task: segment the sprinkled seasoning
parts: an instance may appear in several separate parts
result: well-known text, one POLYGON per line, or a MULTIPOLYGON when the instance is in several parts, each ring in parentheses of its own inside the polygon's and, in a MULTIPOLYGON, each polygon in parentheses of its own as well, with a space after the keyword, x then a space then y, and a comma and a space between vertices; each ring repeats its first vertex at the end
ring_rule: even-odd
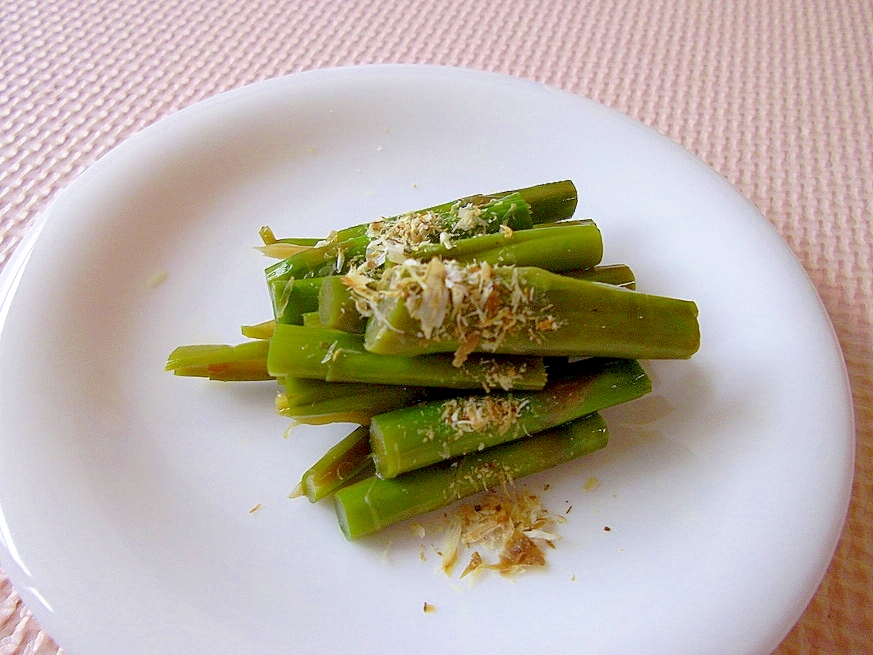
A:
MULTIPOLYGON (((452 502, 461 498, 463 494, 458 494, 458 486, 463 483, 473 485, 486 492, 498 488, 507 489, 514 484, 513 470, 505 466, 494 462, 485 462, 473 468, 466 468, 460 471, 456 460, 451 466, 456 472, 456 476, 443 491, 444 499, 448 502, 452 502)), ((444 459, 448 459, 452 455, 448 452, 444 455, 444 459)))
MULTIPOLYGON (((388 262, 399 264, 412 255, 417 247, 426 244, 440 244, 449 249, 454 248, 454 240, 486 234, 491 228, 488 218, 492 220, 497 216, 489 211, 489 205, 464 204, 456 203, 447 211, 438 212, 431 210, 409 212, 402 215, 373 222, 368 225, 366 233, 370 240, 366 255, 367 264, 371 268, 378 267, 388 262)), ((500 224, 497 229, 512 231, 506 224, 500 224)), ((507 214, 507 220, 514 213, 510 210, 507 214)))
POLYGON ((454 365, 461 366, 473 350, 495 351, 508 335, 524 334, 532 341, 542 341, 542 333, 559 329, 563 325, 554 314, 554 307, 523 281, 515 267, 508 273, 487 263, 463 264, 434 257, 428 263, 409 259, 386 270, 378 281, 374 282, 359 271, 345 279, 356 300, 356 306, 363 316, 377 316, 381 302, 390 299, 402 300, 410 316, 420 323, 419 337, 434 341, 457 340, 459 345, 455 353, 454 365))
POLYGON ((510 395, 504 396, 473 396, 465 398, 455 398, 444 401, 441 419, 451 426, 458 436, 465 433, 478 432, 496 432, 501 435, 506 433, 518 420, 529 403, 528 398, 520 399, 510 395))
POLYGON ((528 369, 528 365, 523 362, 515 362, 508 360, 504 360, 493 358, 481 359, 478 364, 481 369, 481 382, 483 389, 487 392, 497 388, 507 391, 511 390, 517 381, 523 378, 528 369))
POLYGON ((519 489, 511 483, 500 492, 490 492, 479 498, 475 502, 462 505, 449 515, 441 555, 443 559, 442 568, 445 573, 450 574, 463 549, 472 550, 468 562, 459 577, 465 577, 475 572, 494 570, 508 576, 533 568, 545 566, 546 561, 544 548, 553 547, 558 538, 555 532, 555 526, 565 520, 561 517, 552 515, 537 496, 519 489), (487 562, 483 554, 490 555, 491 562, 487 562))

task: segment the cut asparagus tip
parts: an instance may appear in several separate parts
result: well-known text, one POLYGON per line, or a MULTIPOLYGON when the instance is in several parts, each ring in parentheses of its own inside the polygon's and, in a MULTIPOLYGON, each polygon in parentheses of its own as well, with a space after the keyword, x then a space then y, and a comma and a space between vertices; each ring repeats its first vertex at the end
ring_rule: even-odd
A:
POLYGON ((337 520, 340 528, 347 541, 352 541, 353 537, 350 530, 347 512, 345 507, 339 495, 334 496, 337 520))

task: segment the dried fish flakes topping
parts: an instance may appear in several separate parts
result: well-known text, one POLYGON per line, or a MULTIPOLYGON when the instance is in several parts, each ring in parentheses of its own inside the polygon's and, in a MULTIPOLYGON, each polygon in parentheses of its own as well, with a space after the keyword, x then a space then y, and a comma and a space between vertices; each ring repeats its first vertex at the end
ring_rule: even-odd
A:
POLYGON ((521 379, 528 370, 528 363, 494 358, 482 358, 477 362, 481 378, 482 387, 487 392, 499 388, 505 391, 513 389, 517 381, 521 379))
MULTIPOLYGON (((368 225, 366 234, 371 240, 367 248, 367 259, 371 267, 378 267, 388 262, 397 264, 412 256, 416 248, 424 244, 441 244, 448 249, 454 248, 454 239, 467 238, 488 233, 497 215, 489 211, 489 204, 484 205, 455 203, 448 211, 436 211, 430 210, 411 212, 395 217, 373 222, 368 225)), ((509 221, 513 212, 509 212, 503 220, 509 221)), ((505 222, 498 225, 501 229, 506 227, 505 222)))
POLYGON ((474 502, 461 505, 449 515, 441 551, 443 571, 449 575, 464 549, 471 551, 468 562, 460 576, 462 578, 476 571, 495 570, 505 576, 510 576, 532 568, 546 566, 545 547, 552 547, 559 538, 556 532, 557 524, 564 521, 563 517, 551 514, 543 505, 539 497, 521 490, 511 484, 499 492, 489 492, 478 498, 474 502), (493 561, 488 561, 483 557, 483 553, 493 561))
POLYGON ((355 297, 358 310, 365 316, 377 315, 381 302, 387 299, 402 299, 410 316, 420 323, 420 337, 434 341, 458 340, 454 364, 460 367, 472 351, 479 350, 494 352, 508 335, 525 334, 532 341, 542 341, 542 333, 559 329, 563 323, 553 314, 554 307, 523 281, 517 269, 496 269, 486 262, 464 264, 435 257, 428 262, 409 259, 387 269, 376 283, 359 271, 346 276, 346 282, 355 297))
POLYGON ((458 434, 469 433, 490 433, 495 431, 499 434, 505 434, 518 420, 529 405, 529 399, 521 399, 510 396, 473 396, 465 398, 454 398, 444 401, 441 419, 453 428, 458 434))

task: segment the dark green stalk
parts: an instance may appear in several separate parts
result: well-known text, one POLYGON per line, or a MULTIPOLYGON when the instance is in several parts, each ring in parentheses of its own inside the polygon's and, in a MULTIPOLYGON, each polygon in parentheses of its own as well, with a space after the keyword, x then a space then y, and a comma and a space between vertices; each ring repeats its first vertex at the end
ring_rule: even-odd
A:
POLYGON ((500 381, 512 381, 511 387, 518 389, 542 388, 546 382, 545 369, 541 358, 497 358, 493 356, 472 357, 461 367, 452 366, 452 356, 442 355, 410 357, 375 355, 364 350, 362 336, 331 329, 278 324, 270 341, 268 356, 268 369, 272 375, 317 379, 333 382, 360 382, 399 385, 453 388, 457 389, 498 388, 500 381))
POLYGON ((319 321, 323 326, 348 332, 363 334, 366 326, 366 319, 358 312, 353 295, 341 276, 330 276, 325 278, 320 290, 318 301, 318 311, 319 321))
POLYGON ((277 324, 268 352, 268 370, 275 371, 275 375, 321 380, 327 380, 335 353, 344 350, 358 350, 361 346, 360 337, 338 331, 312 327, 277 324))
POLYGON ((339 489, 334 496, 339 525, 348 540, 355 539, 375 533, 390 525, 431 511, 478 492, 499 488, 525 476, 551 468, 606 446, 608 438, 607 428, 601 417, 595 413, 527 438, 508 443, 452 461, 417 470, 393 479, 384 479, 373 476, 339 489))
MULTIPOLYGON (((364 333, 366 328, 366 318, 359 313, 351 290, 343 281, 343 276, 323 277, 318 300, 318 321, 313 321, 308 325, 319 325, 354 333, 364 333)), ((636 286, 633 271, 627 265, 604 265, 572 271, 565 271, 560 274, 570 277, 605 283, 632 289, 636 286)))
POLYGON ((348 263, 364 257, 370 240, 366 235, 362 235, 337 242, 332 241, 326 244, 309 248, 280 261, 266 268, 266 275, 268 283, 277 280, 302 279, 343 273, 348 270, 348 263))
POLYGON ((372 416, 414 404, 426 397, 426 390, 421 387, 352 383, 340 383, 288 377, 284 379, 285 393, 277 397, 276 406, 280 414, 294 419, 295 423, 314 425, 341 422, 347 422, 368 425, 372 416))
MULTIPOLYGON (((419 210, 421 212, 449 212, 454 205, 464 206, 468 204, 482 206, 515 193, 519 194, 528 206, 533 224, 549 223, 570 218, 575 212, 578 200, 577 189, 571 180, 564 180, 488 194, 474 194, 419 210)), ((261 236, 265 245, 276 243, 288 243, 296 245, 314 246, 321 241, 335 240, 339 242, 366 235, 370 223, 363 223, 339 230, 334 234, 323 239, 301 238, 287 238, 277 239, 269 228, 261 228, 261 236)), ((385 220, 393 220, 403 215, 399 215, 385 220)))
POLYGON ((426 402, 374 416, 371 421, 371 445, 377 472, 382 478, 392 478, 409 471, 474 451, 479 451, 541 431, 602 409, 638 398, 652 391, 651 382, 638 363, 632 360, 609 360, 593 359, 573 365, 575 376, 552 381, 541 391, 497 393, 426 402))
POLYGON ((416 249, 412 254, 415 259, 428 260, 435 257, 462 262, 484 262, 499 266, 536 266, 553 272, 592 267, 600 263, 603 252, 602 238, 598 227, 590 220, 571 225, 549 225, 530 230, 524 230, 503 234, 491 234, 473 237, 456 242, 451 249, 440 244, 428 245, 416 249))
POLYGON ((622 287, 633 290, 636 285, 635 276, 633 272, 628 266, 621 264, 614 264, 612 265, 603 265, 572 271, 562 271, 562 274, 570 277, 622 287))
MULTIPOLYGON (((447 221, 451 222, 454 209, 471 203, 487 210, 486 214, 496 218, 487 220, 490 231, 496 232, 503 224, 514 230, 524 230, 534 224, 551 222, 568 218, 575 211, 577 200, 576 188, 571 181, 560 181, 494 194, 469 196, 421 210, 412 214, 429 212, 444 214, 447 221)), ((349 263, 364 257, 370 241, 367 235, 371 222, 339 230, 324 241, 291 256, 267 268, 266 272, 267 280, 314 277, 345 273, 349 263)), ((385 218, 382 222, 401 220, 409 214, 385 218)), ((467 235, 456 235, 461 238, 467 235)))
POLYGON ((318 311, 313 311, 302 314, 302 326, 307 327, 327 327, 322 324, 318 311))
POLYGON ((664 358, 688 358, 698 349, 700 337, 696 306, 694 302, 647 294, 601 283, 574 279, 533 267, 495 268, 494 275, 503 281, 502 290, 494 299, 493 315, 498 316, 506 307, 513 289, 532 290, 534 300, 524 304, 525 315, 520 318, 518 312, 513 312, 514 325, 496 334, 485 332, 478 317, 472 316, 462 336, 456 323, 446 320, 427 339, 423 334, 421 322, 411 316, 403 298, 386 294, 374 316, 368 322, 364 343, 369 352, 407 356, 457 351, 462 343, 472 343, 474 351, 521 355, 562 356, 598 356, 637 359, 664 358))
POLYGON ((566 180, 538 185, 518 190, 531 209, 531 216, 534 223, 539 224, 559 221, 572 217, 576 211, 578 199, 577 190, 572 181, 566 180))
MULTIPOLYGON (((372 243, 366 229, 362 235, 357 234, 358 227, 338 233, 331 239, 321 244, 296 253, 269 267, 265 273, 270 284, 279 280, 300 279, 345 273, 352 266, 359 264, 367 255, 367 247, 372 243)), ((504 226, 514 230, 524 231, 533 226, 527 205, 517 193, 490 202, 483 206, 482 221, 486 224, 479 228, 490 234, 496 233, 504 226)), ((452 226, 458 223, 457 207, 453 207, 439 213, 439 225, 444 225, 444 229, 434 231, 431 238, 441 252, 448 248, 440 244, 441 232, 450 233, 452 226)), ((383 225, 410 219, 407 214, 379 221, 383 225)), ((473 235, 467 231, 461 231, 453 238, 464 239, 473 235)))
POLYGON ((563 180, 490 194, 480 194, 466 197, 430 208, 434 211, 445 211, 455 204, 465 205, 469 203, 476 205, 483 205, 502 198, 517 192, 529 207, 531 219, 534 224, 547 223, 566 219, 572 216, 576 210, 578 199, 577 189, 571 180, 563 180))
POLYGON ((300 485, 291 496, 305 495, 310 502, 316 502, 344 486, 374 474, 374 470, 369 447, 369 430, 365 427, 359 427, 330 449, 310 468, 303 474, 300 485))
POLYGON ((320 277, 299 279, 279 279, 271 281, 268 284, 275 320, 280 323, 302 325, 302 314, 318 311, 318 301, 320 288, 324 278, 320 277))

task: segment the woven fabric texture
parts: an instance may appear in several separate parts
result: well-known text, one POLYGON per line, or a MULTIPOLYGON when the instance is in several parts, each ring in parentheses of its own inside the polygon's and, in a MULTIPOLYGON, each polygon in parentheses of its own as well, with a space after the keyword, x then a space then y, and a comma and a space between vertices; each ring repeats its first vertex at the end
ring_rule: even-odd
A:
MULTIPOLYGON (((59 190, 120 141, 166 115, 227 89, 284 74, 332 66, 384 62, 442 64, 506 73, 555 86, 596 100, 654 127, 706 161, 750 199, 781 234, 807 270, 834 322, 853 386, 858 436, 856 483, 845 531, 828 574, 801 620, 777 651, 781 655, 870 653, 873 618, 873 196, 873 5, 867 0, 824 2, 804 0, 543 0, 539 2, 456 0, 253 0, 240 3, 222 0, 1 0, 0 5, 0 266, 5 262, 35 218, 59 190)), ((44 655, 63 652, 33 619, 6 578, 0 576, 0 655, 44 655)))

